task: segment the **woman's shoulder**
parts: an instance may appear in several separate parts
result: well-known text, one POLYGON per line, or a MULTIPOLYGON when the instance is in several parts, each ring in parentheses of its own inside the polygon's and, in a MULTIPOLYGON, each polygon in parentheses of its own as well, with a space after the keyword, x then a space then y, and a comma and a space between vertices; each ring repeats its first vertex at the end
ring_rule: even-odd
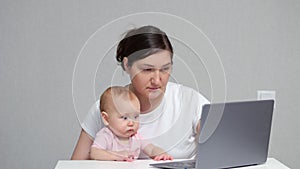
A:
POLYGON ((172 82, 169 82, 167 86, 167 90, 166 94, 172 97, 172 94, 174 98, 175 97, 181 96, 181 98, 187 98, 189 101, 192 97, 194 99, 201 100, 201 102, 208 102, 208 101, 204 95, 192 88, 184 85, 172 82))
POLYGON ((181 84, 172 82, 168 82, 167 87, 167 91, 169 91, 170 93, 177 92, 188 93, 192 92, 190 93, 196 93, 200 94, 199 92, 192 88, 181 84))
POLYGON ((100 100, 99 99, 95 101, 92 105, 89 110, 89 112, 97 112, 98 114, 99 110, 100 100))

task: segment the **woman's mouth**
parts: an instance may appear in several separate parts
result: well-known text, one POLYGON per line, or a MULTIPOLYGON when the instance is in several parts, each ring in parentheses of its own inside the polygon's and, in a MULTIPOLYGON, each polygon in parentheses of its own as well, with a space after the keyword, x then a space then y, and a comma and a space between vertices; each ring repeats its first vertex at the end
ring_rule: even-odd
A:
POLYGON ((150 91, 156 91, 160 89, 159 87, 148 87, 147 89, 150 91))

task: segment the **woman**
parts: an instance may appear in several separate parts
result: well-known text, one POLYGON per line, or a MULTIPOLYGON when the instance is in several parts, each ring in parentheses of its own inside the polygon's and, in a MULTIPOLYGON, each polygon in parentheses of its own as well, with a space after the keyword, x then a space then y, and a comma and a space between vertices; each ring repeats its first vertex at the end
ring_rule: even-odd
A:
MULTIPOLYGON (((118 45, 116 57, 117 60, 130 77, 131 82, 127 87, 136 94, 140 102, 141 106, 140 124, 139 133, 146 139, 165 150, 175 158, 189 158, 195 155, 196 145, 196 136, 199 132, 200 124, 200 118, 203 105, 209 103, 207 99, 199 93, 192 89, 172 82, 168 82, 172 68, 173 58, 173 48, 166 34, 159 29, 153 26, 144 26, 137 29, 133 29, 128 32, 118 45)), ((89 159, 89 152, 97 131, 103 127, 99 114, 99 101, 97 101, 91 109, 82 124, 82 130, 79 139, 72 156, 72 159, 89 159)))

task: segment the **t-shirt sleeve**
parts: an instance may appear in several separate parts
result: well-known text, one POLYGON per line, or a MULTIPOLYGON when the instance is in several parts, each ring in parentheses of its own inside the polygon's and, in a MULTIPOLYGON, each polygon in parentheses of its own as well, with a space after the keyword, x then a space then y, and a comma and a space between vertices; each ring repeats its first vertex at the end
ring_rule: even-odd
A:
POLYGON ((100 116, 99 104, 99 100, 92 105, 92 106, 85 117, 85 118, 81 124, 82 129, 86 132, 93 138, 97 137, 96 136, 96 133, 104 126, 100 116))
POLYGON ((202 108, 205 104, 209 104, 210 103, 204 96, 199 93, 195 91, 195 96, 199 103, 195 105, 197 105, 197 107, 196 116, 194 117, 196 117, 193 122, 193 129, 196 134, 196 129, 199 121, 201 118, 202 112, 202 108))
POLYGON ((107 132, 106 134, 104 130, 100 130, 96 135, 96 136, 92 145, 92 147, 95 147, 101 149, 107 150, 109 147, 108 145, 109 141, 112 141, 109 139, 108 138, 107 132))
POLYGON ((139 142, 141 150, 144 150, 146 146, 150 144, 150 142, 144 139, 143 138, 138 132, 135 136, 136 140, 139 142))

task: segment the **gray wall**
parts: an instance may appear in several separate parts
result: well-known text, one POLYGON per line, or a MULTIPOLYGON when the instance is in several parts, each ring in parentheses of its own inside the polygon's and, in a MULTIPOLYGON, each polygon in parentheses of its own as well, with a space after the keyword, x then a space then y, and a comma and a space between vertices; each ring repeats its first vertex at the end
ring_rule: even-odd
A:
MULTIPOLYGON (((86 96, 82 86, 72 88, 72 80, 84 81, 85 75, 78 75, 73 79, 73 75, 75 64, 80 52, 87 41, 98 29, 111 21, 122 16, 139 12, 164 12, 184 18, 202 30, 211 41, 217 50, 223 65, 226 82, 227 100, 233 100, 256 99, 256 91, 262 89, 276 90, 276 108, 274 115, 269 156, 274 157, 292 168, 299 168, 300 147, 299 122, 298 124, 300 106, 298 97, 300 93, 299 81, 300 65, 300 1, 258 0, 228 0, 224 1, 220 0, 184 2, 179 0, 165 1, 108 1, 104 2, 96 1, 15 1, 1 0, 0 5, 0 151, 0 166, 4 169, 27 168, 35 169, 46 168, 54 168, 58 159, 69 159, 79 135, 80 127, 75 110, 79 113, 79 120, 102 90, 112 81, 110 72, 105 69, 97 68, 96 74, 88 75, 94 77, 94 81, 87 84, 86 93, 93 96, 86 96)), ((212 90, 207 82, 207 73, 200 73, 199 79, 196 72, 196 84, 192 79, 188 79, 180 68, 180 61, 174 67, 174 74, 175 80, 197 88, 209 98, 212 90)), ((118 38, 121 30, 125 30, 125 26, 118 29, 109 31, 114 42, 118 38)), ((198 62, 190 61, 186 58, 189 67, 193 67, 197 70, 206 70, 200 67, 198 62)), ((185 37, 194 36, 182 26, 175 29, 184 31, 185 37)), ((114 54, 114 45, 106 51, 108 58, 114 54)), ((127 76, 119 70, 114 74, 122 76, 127 76)), ((184 59, 184 54, 177 54, 179 59, 184 59)), ((108 35, 101 43, 110 40, 108 35)), ((178 40, 174 37, 173 42, 177 46, 178 40)), ((127 27, 137 24, 131 21, 127 27)), ((180 44, 176 51, 180 53, 180 44)), ((154 23, 150 18, 148 23, 154 23)), ((99 58, 95 61, 99 65, 99 58)), ((115 62, 108 59, 107 62, 115 62)), ((89 69, 89 65, 84 68, 89 69)))

